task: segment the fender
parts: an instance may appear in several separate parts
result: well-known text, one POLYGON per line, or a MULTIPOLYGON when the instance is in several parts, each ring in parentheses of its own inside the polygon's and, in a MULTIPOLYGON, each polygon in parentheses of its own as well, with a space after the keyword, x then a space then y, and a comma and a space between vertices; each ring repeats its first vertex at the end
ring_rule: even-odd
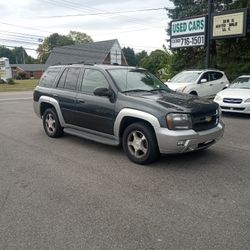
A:
POLYGON ((154 129, 155 130, 156 128, 160 128, 160 124, 157 118, 151 114, 150 114, 146 112, 133 109, 129 108, 123 108, 118 114, 115 121, 114 126, 114 136, 117 138, 119 138, 120 129, 120 125, 124 117, 129 117, 139 118, 146 121, 150 123, 154 129))
MULTIPOLYGON (((62 127, 65 127, 65 123, 66 124, 61 111, 58 101, 54 98, 47 96, 41 96, 39 99, 38 104, 39 102, 39 111, 41 107, 42 102, 43 103, 48 103, 52 105, 56 110, 58 117, 59 120, 62 127)), ((41 113, 40 111, 40 115, 41 117, 41 113)))

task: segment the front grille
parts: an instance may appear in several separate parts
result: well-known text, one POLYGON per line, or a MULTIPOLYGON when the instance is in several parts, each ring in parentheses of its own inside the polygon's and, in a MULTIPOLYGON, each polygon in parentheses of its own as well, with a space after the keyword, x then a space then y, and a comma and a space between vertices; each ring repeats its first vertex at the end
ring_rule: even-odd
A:
POLYGON ((193 130, 197 131, 201 131, 210 129, 216 127, 218 123, 219 119, 219 115, 217 110, 214 110, 214 111, 206 113, 193 114, 192 117, 193 130))
POLYGON ((245 107, 241 108, 243 107, 231 107, 221 106, 221 109, 224 110, 231 110, 240 111, 244 111, 245 109, 245 107))
POLYGON ((243 100, 242 99, 232 98, 224 98, 223 101, 225 103, 238 104, 242 103, 243 100))

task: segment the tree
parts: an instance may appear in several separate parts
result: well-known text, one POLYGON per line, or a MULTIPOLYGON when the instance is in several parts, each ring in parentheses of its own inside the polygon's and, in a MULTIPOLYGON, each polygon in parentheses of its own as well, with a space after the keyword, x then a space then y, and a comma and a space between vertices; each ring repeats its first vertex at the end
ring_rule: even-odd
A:
POLYGON ((9 49, 3 46, 1 46, 0 49, 0 57, 4 57, 8 58, 10 63, 15 63, 15 57, 12 51, 12 50, 9 49))
POLYGON ((141 66, 146 69, 150 71, 152 73, 160 77, 167 72, 163 73, 164 69, 166 69, 166 65, 168 65, 170 60, 171 56, 170 54, 162 50, 156 50, 152 52, 151 52, 149 56, 145 56, 141 61, 141 66))
POLYGON ((20 63, 18 64, 25 63, 35 63, 36 61, 35 59, 28 55, 23 47, 17 47, 13 49, 12 50, 7 48, 3 46, 1 47, 0 48, 0 57, 7 57, 9 60, 10 64, 20 63))
POLYGON ((139 66, 140 66, 141 60, 147 56, 148 56, 147 52, 144 50, 142 51, 138 53, 137 52, 135 56, 136 60, 136 65, 139 66))
POLYGON ((51 52, 54 47, 57 47, 69 45, 84 43, 93 42, 92 38, 89 36, 87 34, 75 31, 69 31, 71 32, 67 35, 61 35, 57 33, 54 33, 48 37, 44 39, 44 42, 40 45, 39 46, 37 50, 39 62, 44 63, 45 63, 51 52))
POLYGON ((39 45, 38 49, 37 50, 38 55, 38 59, 41 63, 45 63, 50 53, 54 47, 64 46, 69 45, 73 45, 74 43, 74 41, 69 36, 61 35, 57 34, 59 33, 53 33, 53 34, 46 38, 45 38, 43 43, 39 45))
POLYGON ((68 37, 73 40, 74 44, 82 44, 86 43, 93 42, 93 40, 90 36, 85 33, 74 31, 70 31, 68 37))
POLYGON ((122 50, 125 57, 129 66, 136 66, 136 59, 134 51, 134 49, 129 47, 124 47, 122 50))

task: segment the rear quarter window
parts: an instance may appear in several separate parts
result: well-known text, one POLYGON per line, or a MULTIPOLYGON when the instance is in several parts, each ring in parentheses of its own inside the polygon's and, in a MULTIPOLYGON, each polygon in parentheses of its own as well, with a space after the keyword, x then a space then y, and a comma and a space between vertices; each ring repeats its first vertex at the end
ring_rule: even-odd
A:
POLYGON ((39 84, 39 86, 44 87, 46 87, 51 88, 53 85, 57 76, 59 73, 61 69, 62 68, 51 68, 53 69, 49 69, 45 72, 44 73, 41 78, 39 84))

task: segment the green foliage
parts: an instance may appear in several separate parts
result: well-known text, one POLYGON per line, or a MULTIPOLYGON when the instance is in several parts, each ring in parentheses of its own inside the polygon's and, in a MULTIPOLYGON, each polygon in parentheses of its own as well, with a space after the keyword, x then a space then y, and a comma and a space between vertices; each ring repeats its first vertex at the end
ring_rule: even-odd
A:
POLYGON ((6 80, 7 84, 13 84, 11 85, 15 84, 15 82, 13 78, 9 78, 6 80))
POLYGON ((123 48, 122 49, 123 53, 126 59, 129 66, 136 66, 136 59, 134 49, 129 47, 125 47, 123 48))
POLYGON ((90 36, 85 33, 74 31, 70 31, 68 37, 73 40, 74 44, 81 44, 86 43, 93 42, 93 40, 90 36))
POLYGON ((1 47, 0 48, 0 57, 6 57, 8 58, 10 63, 13 64, 18 63, 20 64, 25 62, 26 63, 35 63, 36 61, 35 59, 28 55, 23 47, 17 47, 13 49, 12 50, 7 48, 3 46, 1 47))
MULTIPOLYGON (((231 39, 217 40, 212 42, 212 62, 210 67, 215 67, 225 71, 230 80, 231 80, 244 73, 250 73, 250 33, 248 33, 247 37, 243 39, 231 39)), ((179 49, 173 50, 173 55, 171 59, 170 72, 177 73, 183 69, 192 68, 205 68, 205 48, 189 48, 187 49, 179 49)), ((173 10, 168 10, 168 14, 171 19, 181 19, 197 15, 206 14, 208 5, 207 0, 171 0, 175 6, 173 10)), ((250 0, 214 0, 214 11, 218 11, 236 9, 250 7, 250 0)), ((168 30, 169 35, 170 30, 168 30)))
POLYGON ((142 59, 146 57, 147 56, 148 56, 147 52, 144 50, 142 51, 138 53, 137 52, 135 56, 136 60, 136 65, 138 66, 142 65, 141 64, 142 59))
POLYGON ((151 52, 149 56, 145 56, 141 61, 140 66, 148 70, 152 73, 156 75, 161 78, 165 78, 166 80, 167 76, 168 78, 166 69, 168 64, 169 64, 171 59, 171 55, 167 52, 162 50, 156 50, 152 52, 151 52))
POLYGON ((81 32, 72 31, 67 35, 61 35, 57 33, 54 33, 48 37, 44 39, 43 43, 39 45, 38 49, 37 50, 38 55, 38 59, 40 63, 45 63, 51 52, 54 47, 57 47, 69 45, 93 42, 92 38, 86 34, 81 32))

